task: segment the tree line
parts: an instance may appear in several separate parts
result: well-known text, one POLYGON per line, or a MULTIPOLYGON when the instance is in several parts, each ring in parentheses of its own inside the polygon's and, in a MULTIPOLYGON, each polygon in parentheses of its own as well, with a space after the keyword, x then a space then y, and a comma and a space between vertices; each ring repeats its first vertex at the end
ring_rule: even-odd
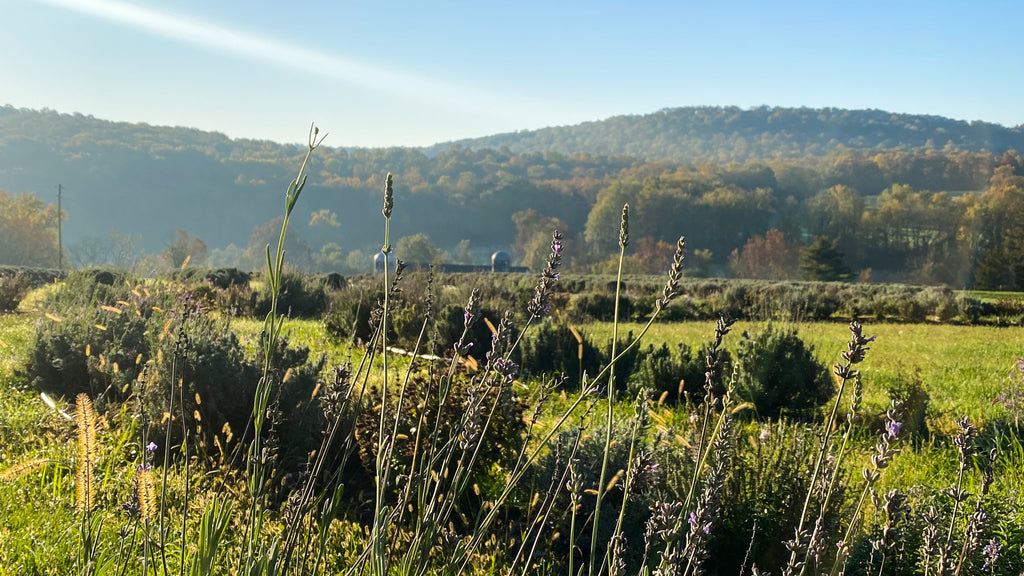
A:
MULTIPOLYGON (((859 149, 839 147, 826 154, 723 162, 708 158, 686 162, 551 151, 516 153, 509 147, 479 150, 458 146, 432 151, 412 149, 327 149, 313 164, 304 204, 289 239, 289 259, 298 269, 352 273, 367 271, 382 239, 376 219, 384 174, 393 171, 397 187, 392 233, 405 240, 397 257, 414 261, 482 262, 496 249, 510 250, 518 265, 541 266, 553 227, 566 233, 568 267, 598 272, 609 268, 608 255, 616 251, 618 218, 624 202, 632 205, 634 238, 626 263, 636 272, 661 272, 680 233, 688 237, 691 273, 771 278, 894 280, 1001 289, 1022 289, 1024 253, 1024 162, 1015 151, 995 153, 946 145, 942 148, 859 149)), ((275 241, 282 183, 291 179, 299 149, 269 142, 231 140, 221 135, 180 128, 160 128, 0 107, 0 189, 0 201, 12 207, 0 213, 0 264, 54 266, 57 210, 38 193, 40 178, 59 179, 69 187, 65 199, 66 262, 79 266, 108 262, 147 270, 190 263, 260 269, 266 244, 275 241)))

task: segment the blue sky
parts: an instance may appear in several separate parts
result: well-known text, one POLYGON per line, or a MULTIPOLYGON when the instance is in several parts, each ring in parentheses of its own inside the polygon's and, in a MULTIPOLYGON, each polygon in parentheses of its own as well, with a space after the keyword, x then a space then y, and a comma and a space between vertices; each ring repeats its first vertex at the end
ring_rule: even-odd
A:
POLYGON ((330 133, 330 146, 428 145, 440 141, 580 122, 686 105, 789 106, 872 108, 1016 125, 1024 123, 1024 37, 1016 28, 1024 18, 1024 3, 1012 2, 685 2, 438 1, 434 2, 167 0, 0 0, 0 104, 89 114, 106 119, 199 127, 241 137, 303 142, 310 121, 330 133))

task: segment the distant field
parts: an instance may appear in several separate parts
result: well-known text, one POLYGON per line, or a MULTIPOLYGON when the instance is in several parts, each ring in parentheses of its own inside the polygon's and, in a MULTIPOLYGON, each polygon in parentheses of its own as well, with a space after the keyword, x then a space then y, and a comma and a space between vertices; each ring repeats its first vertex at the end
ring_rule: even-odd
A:
POLYGON ((1007 300, 1024 301, 1024 292, 983 291, 977 290, 966 290, 958 292, 967 298, 972 298, 986 302, 997 302, 1001 300, 1007 300))
MULTIPOLYGON (((931 413, 942 429, 952 416, 965 415, 984 421, 1003 416, 1003 408, 992 403, 1005 382, 1016 358, 1024 356, 1024 328, 907 324, 865 324, 864 334, 877 336, 862 367, 867 405, 880 410, 888 402, 887 387, 901 378, 907 379, 918 369, 931 397, 931 413)), ((800 337, 814 346, 818 359, 829 366, 837 361, 850 335, 847 325, 840 323, 804 323, 796 326, 800 337)), ((709 322, 686 322, 667 324, 655 324, 644 339, 645 344, 682 343, 696 347, 710 340, 715 326, 709 322)), ((611 334, 611 323, 595 323, 579 327, 580 331, 596 342, 605 341, 611 334)), ((758 331, 765 323, 738 322, 726 339, 726 348, 735 348, 745 330, 758 331)), ((630 323, 620 325, 620 335, 632 331, 637 334, 643 325, 630 323)))

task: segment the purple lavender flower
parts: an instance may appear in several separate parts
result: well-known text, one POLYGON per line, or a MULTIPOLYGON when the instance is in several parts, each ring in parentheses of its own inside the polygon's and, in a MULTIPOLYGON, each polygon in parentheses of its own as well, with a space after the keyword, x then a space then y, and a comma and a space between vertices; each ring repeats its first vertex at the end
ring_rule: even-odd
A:
POLYGON ((145 446, 146 451, 149 452, 153 452, 157 450, 158 446, 153 442, 151 442, 145 446))
POLYGON ((898 436, 899 433, 902 426, 901 422, 893 420, 889 420, 887 423, 887 431, 890 436, 894 438, 898 436))
POLYGON ((992 571, 1001 551, 1003 544, 992 538, 983 550, 984 559, 985 558, 982 570, 986 572, 990 572, 992 571))

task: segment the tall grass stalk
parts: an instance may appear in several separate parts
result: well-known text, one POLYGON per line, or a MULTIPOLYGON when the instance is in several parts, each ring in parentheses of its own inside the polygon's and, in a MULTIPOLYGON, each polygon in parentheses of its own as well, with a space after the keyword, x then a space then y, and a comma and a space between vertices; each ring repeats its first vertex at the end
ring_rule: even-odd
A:
MULTIPOLYGON (((602 466, 597 491, 597 495, 593 519, 589 569, 588 574, 593 576, 596 562, 597 546, 600 523, 600 515, 604 492, 604 487, 607 480, 609 457, 611 445, 612 428, 614 417, 615 391, 615 372, 619 311, 621 296, 621 287, 622 271, 626 248, 628 244, 628 229, 629 205, 625 204, 622 209, 619 233, 619 246, 620 250, 617 270, 612 332, 611 355, 612 359, 608 368, 607 400, 607 414, 602 466)), ((602 562, 602 567, 598 572, 599 576, 606 566, 602 562)))
MULTIPOLYGON (((271 297, 270 309, 265 318, 261 335, 263 370, 255 392, 251 420, 253 428, 253 437, 248 450, 248 459, 246 463, 248 489, 250 501, 245 529, 246 552, 241 559, 240 571, 249 574, 259 571, 277 571, 277 541, 268 546, 263 544, 265 511, 263 504, 271 454, 264 447, 264 430, 274 384, 273 365, 273 355, 280 337, 284 319, 278 312, 285 258, 284 244, 291 216, 307 179, 306 171, 311 155, 327 136, 319 137, 319 129, 311 125, 306 153, 297 175, 290 183, 285 193, 285 211, 276 251, 272 256, 270 244, 266 246, 267 275, 271 297)), ((222 502, 221 509, 228 510, 222 502)))

